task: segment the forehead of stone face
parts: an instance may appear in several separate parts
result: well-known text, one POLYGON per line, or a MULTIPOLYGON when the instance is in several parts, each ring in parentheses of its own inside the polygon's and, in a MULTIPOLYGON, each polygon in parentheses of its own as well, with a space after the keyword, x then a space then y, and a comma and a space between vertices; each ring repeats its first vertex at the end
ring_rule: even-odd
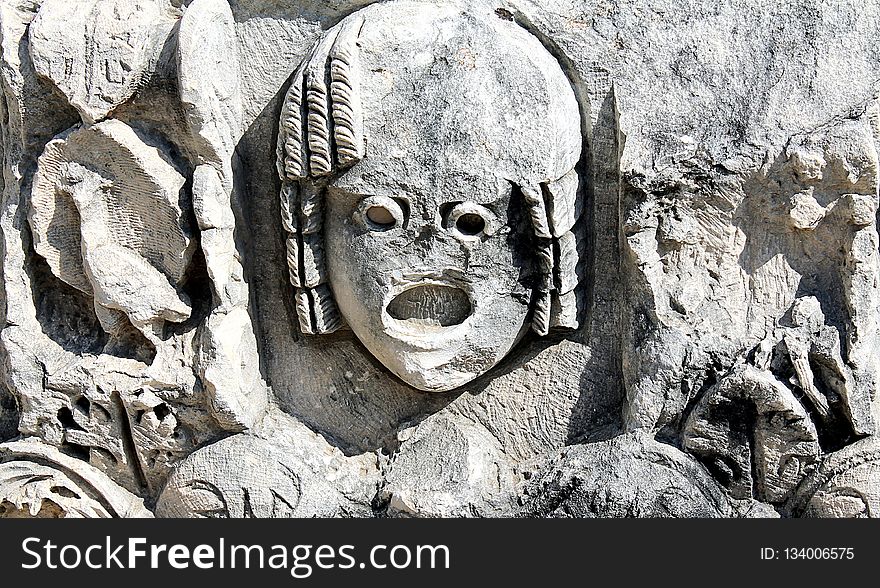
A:
POLYGON ((574 167, 581 155, 581 123, 578 105, 569 81, 556 60, 535 37, 517 25, 490 14, 473 14, 458 7, 412 2, 390 2, 363 11, 364 23, 358 43, 361 51, 361 87, 368 156, 336 185, 354 184, 379 190, 393 182, 426 192, 474 189, 487 192, 476 199, 491 198, 499 178, 528 184, 556 180, 574 167))

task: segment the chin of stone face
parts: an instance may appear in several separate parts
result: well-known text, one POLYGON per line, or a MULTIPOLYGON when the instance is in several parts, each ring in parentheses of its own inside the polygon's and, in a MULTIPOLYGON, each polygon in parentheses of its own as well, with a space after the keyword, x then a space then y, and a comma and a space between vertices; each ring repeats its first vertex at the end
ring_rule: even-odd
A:
POLYGON ((795 0, 784 14, 740 0, 723 10, 637 0, 600 7, 574 2, 409 0, 278 3, 150 0, 8 0, 0 9, 0 167, 0 328, 0 517, 565 517, 873 517, 880 513, 880 361, 880 238, 878 232, 880 121, 877 5, 850 0, 830 6, 795 0))

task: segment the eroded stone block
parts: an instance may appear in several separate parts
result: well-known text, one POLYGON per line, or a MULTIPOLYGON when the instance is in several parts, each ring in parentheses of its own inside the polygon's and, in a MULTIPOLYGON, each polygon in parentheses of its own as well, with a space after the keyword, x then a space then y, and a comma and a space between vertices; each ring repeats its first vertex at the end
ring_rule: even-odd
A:
POLYGON ((113 110, 129 100, 149 77, 167 38, 180 15, 168 0, 94 0, 71 2, 64 0, 44 0, 29 30, 31 59, 38 74, 51 80, 77 110, 85 122, 92 123, 104 120, 113 110))

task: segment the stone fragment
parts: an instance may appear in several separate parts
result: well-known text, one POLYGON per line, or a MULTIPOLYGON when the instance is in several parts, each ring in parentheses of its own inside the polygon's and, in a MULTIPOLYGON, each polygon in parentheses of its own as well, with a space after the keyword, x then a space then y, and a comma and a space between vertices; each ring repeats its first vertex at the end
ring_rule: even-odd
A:
POLYGON ((609 441, 568 447, 538 466, 538 471, 526 485, 522 498, 522 515, 532 517, 571 518, 624 518, 639 517, 662 518, 695 518, 737 517, 740 512, 749 512, 753 516, 775 516, 772 512, 749 500, 738 504, 730 499, 707 471, 681 451, 653 440, 641 433, 629 433, 609 441))
POLYGON ((149 78, 165 42, 179 17, 179 12, 166 0, 44 0, 29 30, 30 55, 37 73, 51 80, 89 124, 103 120, 118 107, 128 101, 149 78))
POLYGON ((241 71, 234 17, 227 0, 195 0, 189 4, 179 26, 177 62, 180 98, 186 110, 187 121, 194 135, 203 141, 216 164, 227 164, 243 131, 242 122, 243 117, 240 88, 241 71))
POLYGON ((811 230, 815 229, 827 213, 827 210, 819 204, 811 194, 807 193, 799 193, 794 196, 791 201, 791 209, 790 214, 793 226, 798 229, 807 230, 811 230))
POLYGON ((796 299, 790 310, 792 327, 778 329, 779 344, 776 349, 786 356, 793 369, 791 383, 802 391, 827 428, 836 417, 833 413, 837 410, 856 436, 870 434, 874 429, 876 420, 872 411, 870 389, 860 389, 859 376, 844 360, 841 338, 838 329, 828 323, 819 301, 814 297, 807 296, 796 299))
POLYGON ((780 383, 771 373, 759 371, 749 365, 736 368, 707 391, 689 416, 684 426, 683 445, 686 450, 699 457, 736 498, 755 498, 762 501, 777 504, 786 501, 792 490, 809 472, 821 455, 816 428, 807 411, 790 390, 780 383))
POLYGON ((195 360, 195 366, 210 398, 208 410, 224 427, 233 430, 241 430, 252 427, 263 415, 268 405, 268 392, 260 377, 257 344, 252 324, 246 309, 239 307, 227 313, 215 313, 210 316, 200 332, 199 347, 195 360))
MULTIPOLYGON (((185 206, 184 178, 161 149, 147 143, 134 129, 119 121, 109 120, 93 126, 71 129, 50 142, 40 159, 31 194, 29 216, 36 252, 43 256, 56 276, 85 293, 94 295, 95 303, 106 309, 120 311, 150 338, 162 321, 181 322, 190 316, 189 305, 179 292, 191 258, 194 244, 185 206)), ((105 317, 104 325, 114 324, 114 320, 105 317)))
POLYGON ((160 517, 219 518, 290 518, 305 517, 358 516, 368 511, 364 504, 355 504, 342 492, 336 479, 341 458, 321 446, 318 437, 292 451, 285 448, 283 438, 292 436, 289 431, 270 441, 247 434, 235 435, 196 451, 178 467, 159 498, 155 514, 160 517), (303 451, 312 456, 300 456, 303 451))

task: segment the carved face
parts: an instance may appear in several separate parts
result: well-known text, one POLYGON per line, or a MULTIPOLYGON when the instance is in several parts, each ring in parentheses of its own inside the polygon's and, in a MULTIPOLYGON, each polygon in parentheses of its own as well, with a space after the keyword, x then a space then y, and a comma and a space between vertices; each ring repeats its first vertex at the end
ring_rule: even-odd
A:
POLYGON ((286 223, 301 233, 288 247, 299 261, 292 270, 305 332, 323 333, 335 329, 334 305, 369 351, 406 383, 425 391, 447 391, 467 383, 499 363, 531 325, 542 335, 552 326, 576 326, 574 303, 576 239, 571 232, 579 215, 576 166, 581 154, 581 123, 578 105, 568 78, 538 40, 515 24, 489 14, 464 12, 454 5, 402 1, 378 4, 348 18, 320 44, 295 78, 285 105, 279 148, 282 178, 298 186, 285 192, 286 223), (323 239, 317 246, 313 237, 320 225, 323 239), (568 259, 567 271, 559 270, 564 257, 568 259))
POLYGON ((387 181, 363 181, 370 165, 334 182, 327 194, 326 245, 330 284, 342 314, 367 348, 401 379, 422 390, 441 391, 461 386, 493 366, 504 357, 525 331, 532 291, 523 284, 530 279, 521 254, 528 242, 528 233, 508 222, 518 214, 512 185, 500 177, 468 178, 462 175, 422 169, 416 184, 387 181))

